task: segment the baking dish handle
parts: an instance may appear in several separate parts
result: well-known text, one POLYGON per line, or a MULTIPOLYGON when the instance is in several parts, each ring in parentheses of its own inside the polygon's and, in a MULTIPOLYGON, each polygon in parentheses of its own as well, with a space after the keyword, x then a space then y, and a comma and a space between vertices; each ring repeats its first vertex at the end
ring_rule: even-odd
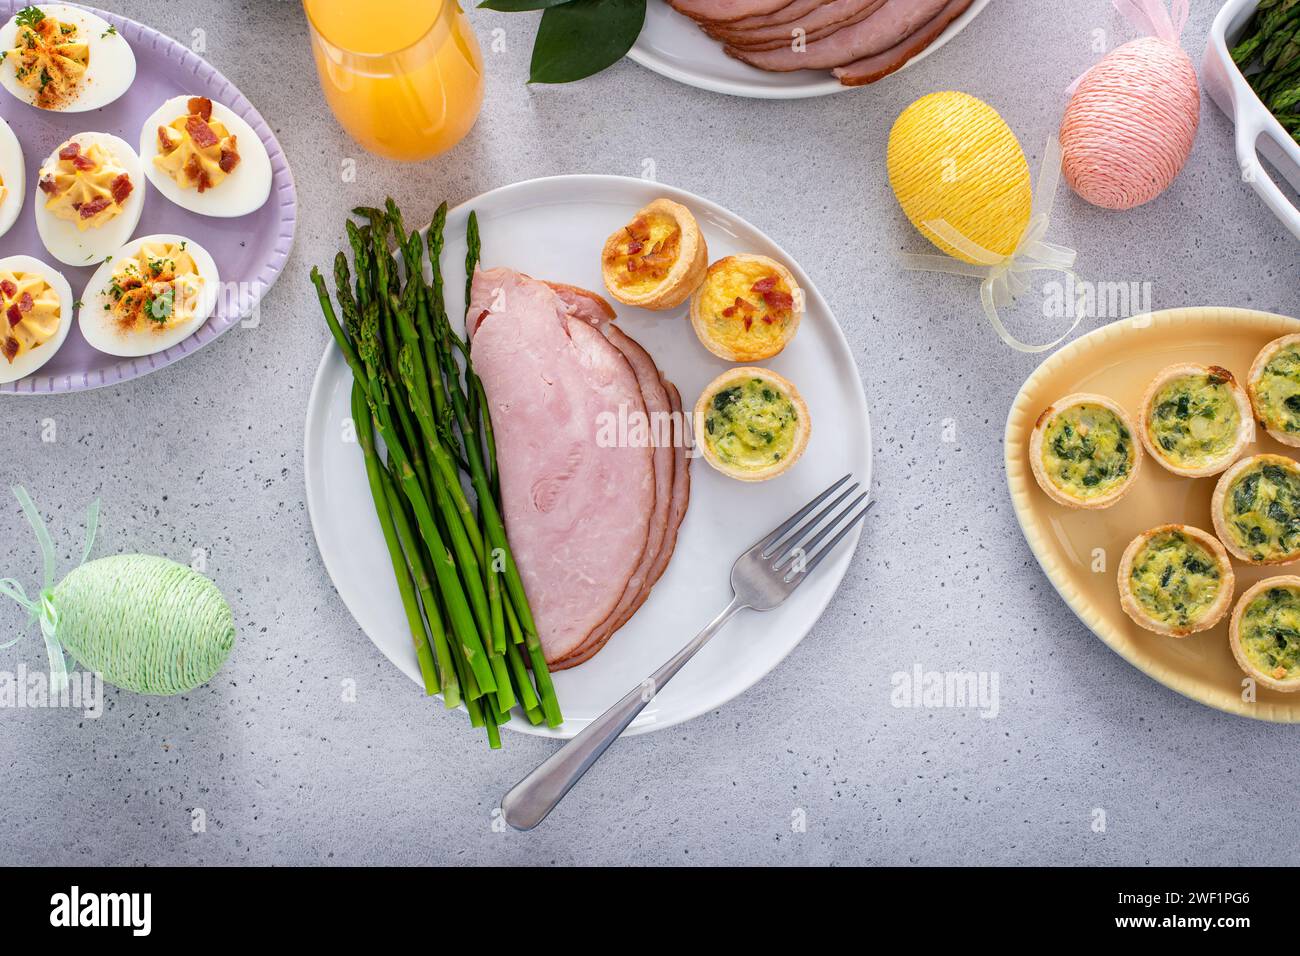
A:
POLYGON ((1272 137, 1272 132, 1265 123, 1273 118, 1269 115, 1244 109, 1236 124, 1236 149, 1243 179, 1251 185, 1257 194, 1270 209, 1287 227, 1296 238, 1300 240, 1300 211, 1285 195, 1262 165, 1257 150, 1258 137, 1262 134, 1272 137))

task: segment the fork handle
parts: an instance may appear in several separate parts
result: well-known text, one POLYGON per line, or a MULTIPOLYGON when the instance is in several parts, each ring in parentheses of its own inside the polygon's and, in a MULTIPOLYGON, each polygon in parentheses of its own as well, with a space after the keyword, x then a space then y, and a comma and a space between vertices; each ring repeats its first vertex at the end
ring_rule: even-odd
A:
POLYGON ((554 753, 512 788, 500 802, 505 821, 516 830, 529 830, 540 824, 665 685, 744 605, 734 596, 731 603, 690 642, 646 679, 554 753))

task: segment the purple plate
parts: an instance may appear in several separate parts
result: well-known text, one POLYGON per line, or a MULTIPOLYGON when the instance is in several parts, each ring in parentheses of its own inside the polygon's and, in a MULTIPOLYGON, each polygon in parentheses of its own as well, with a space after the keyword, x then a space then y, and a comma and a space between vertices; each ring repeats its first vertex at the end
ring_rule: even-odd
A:
MULTIPOLYGON (((84 7, 113 24, 131 46, 138 65, 133 86, 116 101, 100 109, 72 115, 46 111, 22 103, 0 89, 0 113, 13 129, 23 149, 26 178, 24 206, 14 226, 0 240, 0 257, 28 254, 59 268, 68 279, 75 297, 81 295, 95 268, 66 266, 49 256, 39 238, 31 206, 40 163, 66 138, 81 131, 108 132, 138 148, 142 124, 165 100, 181 94, 200 95, 218 101, 248 122, 266 147, 272 166, 272 193, 262 208, 244 217, 225 219, 201 216, 174 205, 146 180, 147 193, 142 216, 134 235, 169 233, 190 237, 210 251, 220 272, 222 291, 215 311, 199 330, 171 348, 150 356, 123 359, 95 351, 85 342, 75 321, 58 353, 33 375, 0 387, 0 393, 33 394, 87 390, 124 382, 163 368, 192 353, 250 315, 278 277, 292 248, 296 221, 296 192, 288 163, 275 136, 260 114, 229 80, 194 52, 159 32, 121 16, 91 7, 84 7)), ((0 0, 0 23, 32 0, 0 0)))

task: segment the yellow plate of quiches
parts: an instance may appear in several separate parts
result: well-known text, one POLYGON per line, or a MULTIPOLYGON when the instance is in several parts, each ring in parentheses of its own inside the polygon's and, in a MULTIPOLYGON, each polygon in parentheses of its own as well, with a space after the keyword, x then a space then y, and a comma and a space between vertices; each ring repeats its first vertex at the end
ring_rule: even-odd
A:
POLYGON ((1026 539, 1051 582, 1080 619, 1110 647, 1154 679, 1195 700, 1234 714, 1278 722, 1300 722, 1300 319, 1227 307, 1166 310, 1116 322, 1083 336, 1045 361, 1023 385, 1010 411, 1005 434, 1006 470, 1011 497, 1026 539))

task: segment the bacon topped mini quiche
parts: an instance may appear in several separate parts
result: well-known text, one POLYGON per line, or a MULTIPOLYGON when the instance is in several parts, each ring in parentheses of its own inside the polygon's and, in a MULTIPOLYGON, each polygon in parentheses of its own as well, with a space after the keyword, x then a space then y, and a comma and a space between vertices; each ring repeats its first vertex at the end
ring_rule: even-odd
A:
POLYGON ((1146 449, 1160 465, 1172 473, 1186 477, 1202 477, 1220 473, 1232 463, 1252 440, 1253 426, 1250 404, 1244 391, 1228 369, 1182 362, 1163 369, 1148 386, 1142 401, 1140 434, 1146 449))
POLYGON ((704 278, 708 257, 706 242, 693 215, 685 206, 661 197, 643 207, 629 223, 608 237, 602 252, 602 274, 606 287, 614 298, 626 304, 651 310, 664 310, 677 307, 688 298, 704 278))
POLYGON ((766 359, 778 354, 795 335, 803 312, 803 294, 789 269, 769 257, 751 254, 738 254, 721 259, 709 267, 704 281, 691 301, 690 314, 692 325, 702 344, 715 355, 732 362, 750 362, 766 359))
POLYGON ((1279 576, 1259 581, 1241 596, 1234 610, 1229 629, 1229 642, 1234 657, 1243 671, 1268 688, 1283 692, 1300 691, 1300 576, 1279 576))
POLYGON ((1053 500, 1068 507, 1100 510, 1115 504, 1133 485, 1141 465, 1142 453, 1127 412, 1106 396, 1075 392, 1050 405, 1040 415, 1030 436, 1029 453, 1031 468, 1040 487, 1053 500))
POLYGON ((1227 553, 1219 541, 1205 531, 1186 525, 1168 524, 1151 529, 1137 536, 1126 548, 1119 567, 1118 582, 1122 608, 1139 626, 1157 633, 1180 637, 1211 628, 1220 621, 1229 607, 1235 585, 1235 578, 1227 553))
POLYGON ((1212 498, 1212 519, 1219 538, 1233 555, 1243 561, 1258 565, 1288 564, 1300 560, 1300 466, 1292 459, 1272 454, 1259 454, 1239 461, 1220 476, 1212 498))

